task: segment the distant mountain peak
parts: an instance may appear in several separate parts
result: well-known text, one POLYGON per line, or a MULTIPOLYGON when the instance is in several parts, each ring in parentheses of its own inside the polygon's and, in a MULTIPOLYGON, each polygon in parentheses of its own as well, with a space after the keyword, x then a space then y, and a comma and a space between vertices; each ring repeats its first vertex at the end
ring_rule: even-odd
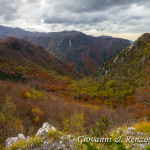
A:
POLYGON ((100 38, 114 38, 112 36, 102 35, 100 36, 98 37, 100 38))

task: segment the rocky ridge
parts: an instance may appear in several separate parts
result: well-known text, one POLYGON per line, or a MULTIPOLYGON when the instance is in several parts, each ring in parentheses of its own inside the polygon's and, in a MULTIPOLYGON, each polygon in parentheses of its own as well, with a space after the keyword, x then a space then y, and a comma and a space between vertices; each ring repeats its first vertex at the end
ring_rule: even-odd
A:
MULTIPOLYGON (((69 138, 71 135, 65 135, 62 133, 57 131, 57 129, 49 124, 48 122, 47 122, 43 124, 42 128, 40 128, 37 132, 35 137, 38 137, 41 141, 40 145, 35 145, 35 143, 34 142, 27 146, 26 149, 29 150, 50 150, 54 149, 59 150, 78 150, 77 146, 76 148, 77 139, 73 139, 73 140, 69 138), (53 134, 53 137, 49 136, 50 135, 48 134, 53 132, 59 134, 59 138, 55 135, 57 134, 53 134)), ((149 133, 141 132, 137 132, 135 127, 130 127, 124 128, 120 127, 116 130, 115 130, 112 136, 113 137, 117 137, 115 142, 119 142, 124 144, 126 147, 126 149, 139 150, 147 150, 147 147, 150 143, 150 135, 149 133)), ((26 137, 22 134, 18 134, 18 136, 16 137, 11 137, 6 140, 6 148, 9 150, 13 150, 10 148, 17 143, 17 142, 22 141, 25 143, 29 141, 32 138, 30 137, 26 137)), ((16 150, 20 150, 23 148, 15 146, 16 150)))
MULTIPOLYGON (((75 142, 73 140, 69 140, 67 135, 62 134, 62 133, 57 131, 55 127, 51 126, 47 121, 46 123, 44 123, 42 127, 38 130, 35 136, 40 142, 40 144, 38 145, 34 143, 34 141, 24 149, 31 150, 49 150, 53 149, 62 150, 62 149, 66 150, 70 150, 74 149, 75 150, 75 142), (53 137, 47 135, 50 133, 54 134, 52 135, 53 137), (57 133, 59 137, 57 137, 55 133, 57 133)), ((26 137, 22 134, 18 134, 18 136, 16 137, 11 137, 6 140, 6 149, 11 150, 11 146, 12 147, 16 144, 15 148, 18 150, 21 150, 23 146, 27 144, 26 143, 32 139, 32 137, 26 137), (17 146, 17 142, 18 143, 21 141, 25 144, 20 147, 17 146)))

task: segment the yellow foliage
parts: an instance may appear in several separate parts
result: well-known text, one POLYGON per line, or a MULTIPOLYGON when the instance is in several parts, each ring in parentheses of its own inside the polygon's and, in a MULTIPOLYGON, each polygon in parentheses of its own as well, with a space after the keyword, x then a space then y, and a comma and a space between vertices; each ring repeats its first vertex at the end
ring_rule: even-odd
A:
POLYGON ((5 117, 3 113, 1 111, 0 114, 0 121, 1 123, 5 121, 5 117))
POLYGON ((41 91, 43 92, 39 91, 33 89, 31 90, 23 91, 22 93, 26 98, 34 100, 41 99, 42 99, 42 100, 46 98, 46 96, 45 92, 41 91))
POLYGON ((48 138, 52 138, 58 141, 62 140, 61 139, 61 133, 56 130, 57 131, 50 130, 47 134, 47 135, 48 138))
POLYGON ((12 130, 14 135, 15 134, 16 134, 23 131, 23 129, 22 122, 20 118, 16 116, 16 108, 14 104, 10 101, 10 97, 5 97, 7 98, 3 101, 0 113, 0 141, 3 145, 6 139, 7 138, 11 136, 12 136, 12 130))
POLYGON ((32 108, 32 113, 33 113, 35 117, 34 121, 35 119, 35 123, 38 123, 39 121, 39 117, 43 115, 43 112, 37 107, 33 109, 32 108))
POLYGON ((70 133, 73 134, 80 135, 78 134, 83 134, 85 133, 85 129, 84 124, 85 126, 85 121, 84 114, 82 113, 75 113, 70 117, 72 118, 68 118, 63 121, 64 127, 64 129, 63 129, 65 133, 70 134, 70 133))
POLYGON ((150 122, 146 121, 144 121, 140 123, 136 125, 135 124, 136 131, 139 132, 150 133, 150 122))
POLYGON ((25 94, 25 95, 27 98, 31 98, 32 96, 30 92, 28 90, 25 94))
POLYGON ((11 146, 7 148, 7 150, 11 150, 22 149, 23 150, 24 149, 36 147, 40 146, 42 144, 42 140, 38 137, 35 137, 31 138, 28 140, 27 141, 21 140, 18 141, 11 146))
POLYGON ((113 80, 110 80, 112 81, 109 81, 106 83, 106 87, 114 87, 115 86, 115 82, 117 81, 113 80))

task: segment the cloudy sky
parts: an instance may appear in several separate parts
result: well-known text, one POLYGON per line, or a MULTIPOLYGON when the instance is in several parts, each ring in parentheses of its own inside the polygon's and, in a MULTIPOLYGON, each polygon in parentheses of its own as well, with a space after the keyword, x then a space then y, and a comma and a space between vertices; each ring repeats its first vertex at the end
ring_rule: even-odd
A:
POLYGON ((33 31, 48 32, 68 30, 75 30, 83 32, 87 34, 96 36, 103 35, 110 35, 116 37, 120 37, 129 39, 134 40, 138 38, 141 34, 146 32, 150 32, 150 0, 0 0, 0 25, 3 25, 13 27, 19 27, 28 30, 33 31))

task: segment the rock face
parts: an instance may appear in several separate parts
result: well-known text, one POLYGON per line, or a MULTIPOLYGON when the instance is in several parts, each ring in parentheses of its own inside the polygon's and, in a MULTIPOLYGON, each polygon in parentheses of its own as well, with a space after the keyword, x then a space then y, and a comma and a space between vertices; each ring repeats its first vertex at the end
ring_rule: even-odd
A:
MULTIPOLYGON (((67 135, 64 135, 60 132, 56 131, 56 128, 51 125, 47 122, 43 124, 42 128, 39 129, 36 134, 36 137, 39 137, 42 143, 39 147, 38 145, 38 147, 31 143, 31 145, 30 145, 25 149, 28 150, 54 150, 52 149, 61 150, 75 150, 75 140, 70 140, 67 135), (47 133, 51 131, 55 131, 59 133, 60 138, 61 139, 57 140, 56 139, 52 137, 53 139, 47 137, 47 133)), ((30 141, 30 137, 26 137, 22 134, 18 134, 18 136, 16 137, 12 137, 8 138, 5 142, 6 142, 6 148, 10 147, 14 144, 20 140, 25 141, 23 142, 28 142, 29 139, 30 141)), ((23 149, 20 147, 17 150, 23 149)))
POLYGON ((136 128, 132 127, 128 127, 127 129, 122 129, 120 126, 116 131, 117 134, 120 138, 123 143, 125 143, 127 149, 137 150, 141 149, 139 150, 148 150, 146 149, 147 145, 149 145, 150 143, 150 134, 148 134, 141 132, 136 132, 136 128))
POLYGON ((47 122, 43 124, 42 128, 40 128, 36 134, 36 136, 39 136, 44 138, 50 130, 56 131, 56 128, 52 126, 47 122))
POLYGON ((51 39, 47 48, 51 53, 62 60, 76 71, 83 75, 88 75, 93 73, 98 70, 99 67, 103 62, 112 57, 125 48, 130 45, 129 41, 124 39, 114 38, 106 38, 92 37, 87 35, 80 32, 72 32, 71 36, 70 34, 63 36, 63 35, 55 37, 51 39))
POLYGON ((43 124, 42 128, 40 128, 36 134, 36 136, 37 136, 44 140, 43 144, 39 147, 35 148, 32 148, 32 150, 49 150, 53 149, 62 150, 71 150, 75 148, 75 146, 74 141, 68 140, 66 135, 65 137, 62 133, 61 134, 60 132, 61 136, 59 141, 56 140, 52 141, 47 138, 46 137, 48 132, 52 131, 56 131, 56 128, 51 125, 47 122, 43 124))
POLYGON ((121 131, 122 135, 122 136, 128 134, 134 134, 134 131, 137 129, 133 127, 128 127, 127 130, 123 129, 120 127, 116 130, 116 133, 120 133, 121 131))
MULTIPOLYGON (((56 128, 52 126, 47 122, 43 124, 42 128, 40 128, 36 134, 36 136, 38 136, 43 139, 44 138, 45 138, 47 134, 50 130, 55 131, 56 131, 56 128)), ((30 137, 29 136, 25 138, 26 137, 22 134, 18 134, 18 136, 16 137, 10 137, 5 141, 6 145, 6 147, 8 147, 12 146, 12 145, 20 140, 25 140, 23 141, 30 139, 30 137)))
POLYGON ((128 127, 126 132, 127 134, 131 134, 137 129, 133 127, 132 127, 128 127))
POLYGON ((16 137, 10 137, 6 140, 5 145, 6 143, 6 147, 13 145, 15 143, 19 140, 26 140, 25 136, 22 134, 18 134, 18 136, 16 137))
POLYGON ((75 144, 72 140, 72 143, 71 141, 67 141, 67 139, 64 143, 64 141, 54 141, 52 142, 48 140, 47 140, 39 147, 28 149, 29 150, 76 150, 75 148, 75 144))
MULTIPOLYGON (((41 144, 37 146, 32 143, 25 148, 27 150, 76 150, 76 142, 79 141, 72 136, 74 135, 65 135, 60 132, 57 131, 56 128, 51 125, 47 122, 43 124, 42 128, 40 128, 36 134, 36 136, 40 139, 41 143, 41 144), (56 131, 55 136, 57 132, 58 135, 59 133, 59 139, 54 138, 56 137, 51 136, 47 136, 47 133, 51 131, 56 131)), ((138 150, 147 150, 146 148, 150 143, 150 133, 136 132, 136 128, 132 127, 128 127, 127 129, 122 129, 120 126, 115 132, 118 137, 120 137, 121 140, 125 145, 127 149, 138 150), (143 139, 143 143, 139 141, 143 139)), ((21 140, 27 142, 30 140, 30 137, 26 137, 22 134, 18 134, 18 136, 16 137, 11 137, 6 140, 6 147, 10 147, 11 146, 19 140, 21 140)), ((21 150, 22 148, 23 147, 18 147, 17 150, 21 150)))

